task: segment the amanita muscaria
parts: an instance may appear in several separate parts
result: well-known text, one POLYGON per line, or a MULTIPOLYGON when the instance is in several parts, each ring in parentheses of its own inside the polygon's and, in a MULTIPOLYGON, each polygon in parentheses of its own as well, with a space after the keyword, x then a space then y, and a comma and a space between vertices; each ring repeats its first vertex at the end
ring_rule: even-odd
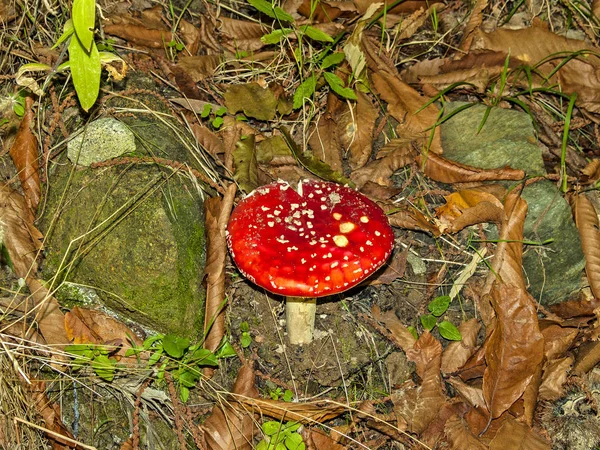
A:
POLYGON ((391 254, 393 247, 393 232, 382 209, 358 191, 335 183, 311 180, 301 180, 295 189, 286 182, 280 181, 258 188, 243 199, 233 211, 227 229, 227 241, 230 252, 241 273, 254 283, 269 291, 286 297, 286 317, 288 336, 291 344, 306 343, 312 341, 316 308, 316 298, 340 293, 357 285, 382 265, 391 254))

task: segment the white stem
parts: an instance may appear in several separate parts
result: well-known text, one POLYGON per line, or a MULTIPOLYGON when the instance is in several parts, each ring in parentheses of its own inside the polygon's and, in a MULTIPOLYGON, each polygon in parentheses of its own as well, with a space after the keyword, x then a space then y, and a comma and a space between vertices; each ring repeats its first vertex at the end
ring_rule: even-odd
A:
POLYGON ((313 339, 316 310, 316 298, 286 297, 286 319, 288 336, 290 344, 295 345, 306 343, 310 343, 313 339))

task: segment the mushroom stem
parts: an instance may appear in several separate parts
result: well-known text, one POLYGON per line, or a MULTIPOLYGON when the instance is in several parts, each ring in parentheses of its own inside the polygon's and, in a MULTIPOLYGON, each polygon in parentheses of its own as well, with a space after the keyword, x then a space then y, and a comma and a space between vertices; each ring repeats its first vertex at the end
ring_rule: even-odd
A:
POLYGON ((316 310, 316 298, 292 297, 286 297, 286 319, 288 336, 290 344, 294 345, 306 343, 310 343, 313 339, 316 310))

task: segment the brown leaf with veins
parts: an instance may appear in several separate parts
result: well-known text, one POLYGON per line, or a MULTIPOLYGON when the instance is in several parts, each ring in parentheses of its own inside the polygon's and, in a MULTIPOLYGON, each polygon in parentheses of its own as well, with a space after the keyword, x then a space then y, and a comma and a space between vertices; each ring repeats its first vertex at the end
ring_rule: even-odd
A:
POLYGON ((217 55, 202 55, 198 56, 180 57, 176 65, 178 67, 185 71, 191 78, 195 82, 197 82, 212 77, 217 67, 221 62, 221 56, 217 55))
POLYGON ((33 211, 38 207, 41 193, 38 160, 38 142, 37 138, 32 131, 34 116, 32 109, 33 101, 32 97, 26 97, 26 102, 25 113, 21 122, 19 128, 9 152, 18 174, 26 201, 29 208, 33 211))
POLYGON ((31 313, 34 314, 34 319, 37 323, 39 329, 47 344, 53 346, 58 349, 63 349, 65 345, 69 345, 70 341, 67 335, 64 322, 64 315, 60 309, 60 305, 43 284, 39 280, 29 277, 26 281, 30 291, 33 302, 31 313))
POLYGON ((346 134, 351 136, 348 148, 349 152, 349 161, 350 167, 354 170, 364 166, 370 158, 372 151, 373 134, 376 121, 379 115, 379 110, 371 101, 369 97, 364 93, 357 91, 357 98, 353 121, 346 127, 346 134), (351 131, 347 128, 351 127, 351 131))
POLYGON ((553 360, 546 363, 543 374, 541 384, 538 391, 538 401, 552 401, 556 400, 564 395, 564 387, 567 381, 570 370, 574 360, 570 355, 562 358, 553 360))
POLYGON ((489 450, 525 449, 530 450, 551 450, 551 445, 540 436, 528 427, 509 416, 506 419, 492 440, 489 445, 489 450))
POLYGON ((585 270, 589 283, 590 287, 595 298, 600 298, 600 226, 597 213, 591 201, 587 198, 585 194, 580 194, 570 198, 570 201, 576 225, 581 239, 581 243, 586 262, 585 266, 585 270))
POLYGON ((20 278, 25 278, 36 273, 38 267, 36 259, 39 251, 42 247, 41 240, 43 236, 35 226, 32 211, 26 204, 24 197, 14 191, 7 185, 0 185, 0 226, 2 230, 2 241, 9 255, 15 274, 20 278))
POLYGON ((600 361, 600 341, 593 342, 588 342, 582 345, 579 350, 573 368, 573 374, 580 376, 591 371, 600 361))
POLYGON ((466 422, 461 418, 455 415, 446 422, 444 431, 452 450, 487 450, 487 446, 482 443, 470 430, 466 422))
POLYGON ((344 104, 338 99, 336 95, 330 92, 327 97, 327 109, 324 115, 320 116, 316 125, 312 127, 309 139, 309 144, 313 154, 321 160, 330 166, 332 170, 343 173, 342 158, 343 151, 338 131, 338 125, 337 118, 344 104))
POLYGON ((103 29, 105 34, 116 36, 140 47, 144 47, 154 49, 161 49, 165 47, 165 44, 174 40, 174 36, 172 32, 166 28, 162 29, 150 29, 143 25, 139 25, 125 22, 125 23, 104 24, 103 29))
POLYGON ((524 178, 525 172, 517 169, 513 169, 509 167, 493 169, 484 169, 462 164, 452 161, 434 153, 429 152, 425 157, 419 155, 417 158, 418 163, 422 166, 425 160, 424 171, 426 175, 436 181, 444 183, 475 182, 507 180, 520 180, 524 178))
POLYGON ((338 402, 328 400, 304 403, 292 403, 279 400, 264 399, 258 398, 249 398, 246 396, 236 396, 235 401, 245 408, 258 414, 267 416, 276 420, 289 421, 297 421, 304 424, 322 423, 337 417, 346 412, 348 408, 338 402))
POLYGON ((249 366, 245 365, 240 369, 232 390, 232 394, 225 398, 221 398, 219 402, 213 407, 212 413, 202 426, 206 443, 211 450, 250 450, 252 446, 252 439, 258 429, 255 423, 254 415, 256 410, 240 408, 234 400, 235 396, 248 399, 258 398, 259 394, 255 386, 254 372, 249 366))
POLYGON ((234 53, 239 50, 248 51, 255 51, 261 48, 265 45, 260 38, 264 35, 268 33, 262 25, 258 23, 245 20, 239 20, 230 18, 220 15, 219 20, 220 25, 219 32, 223 35, 224 41, 223 45, 234 53))
POLYGON ((370 181, 374 182, 383 186, 392 186, 391 176, 398 170, 414 162, 416 154, 409 141, 403 141, 387 151, 384 157, 371 162, 359 169, 353 171, 350 177, 358 189, 370 181))
POLYGON ((450 377, 447 381, 456 391, 466 403, 473 407, 476 407, 482 409, 487 409, 483 395, 483 392, 480 386, 468 384, 464 383, 460 378, 454 377, 450 377))
POLYGON ((489 192, 489 188, 484 187, 481 189, 466 189, 455 192, 445 197, 446 203, 436 209, 436 214, 441 224, 440 228, 445 231, 450 233, 454 233, 474 224, 491 222, 494 223, 500 223, 504 215, 504 209, 502 204, 497 196, 489 192))
POLYGON ((397 345, 406 353, 413 348, 416 342, 415 338, 405 325, 399 320, 393 310, 382 314, 378 305, 374 304, 371 309, 371 313, 376 320, 384 324, 392 334, 392 338, 395 344, 397 345))
POLYGON ((547 360, 549 361, 556 358, 562 357, 573 344, 579 333, 578 329, 570 327, 563 327, 557 324, 551 324, 541 329, 545 341, 544 354, 547 360))
POLYGON ((223 199, 215 197, 206 200, 204 204, 206 217, 205 222, 207 241, 205 272, 207 287, 205 307, 205 316, 204 331, 205 335, 204 348, 212 351, 216 350, 224 335, 225 329, 225 263, 227 252, 225 233, 226 228, 233 204, 237 187, 233 182, 227 189, 223 199))
POLYGON ((544 341, 538 327, 537 318, 537 313, 534 301, 527 291, 519 287, 503 283, 495 283, 491 293, 492 302, 497 318, 495 327, 485 345, 485 357, 487 365, 483 378, 483 390, 486 403, 490 412, 490 419, 497 418, 521 397, 532 380, 542 362, 544 341))
POLYGON ((450 342, 443 352, 441 367, 442 372, 446 374, 455 372, 461 368, 477 350, 477 338, 481 325, 478 319, 474 318, 459 325, 459 330, 462 336, 462 340, 450 342))
POLYGON ((65 314, 65 329, 68 337, 75 344, 103 344, 111 346, 120 346, 118 352, 112 353, 112 356, 118 356, 121 363, 125 362, 132 365, 137 365, 137 357, 125 357, 126 351, 133 346, 140 347, 143 345, 143 341, 128 327, 123 323, 101 311, 75 307, 65 314))
POLYGON ((470 47, 474 36, 473 35, 476 29, 480 27, 483 21, 483 11, 487 8, 488 4, 488 0, 477 0, 471 11, 469 18, 464 30, 459 47, 459 49, 466 53, 470 47))
POLYGON ((411 349, 406 352, 408 360, 416 363, 416 371, 421 379, 421 385, 396 396, 392 394, 392 400, 394 404, 394 410, 397 415, 402 416, 407 423, 409 431, 418 434, 424 431, 437 416, 441 407, 446 403, 442 390, 442 380, 440 371, 441 363, 442 345, 426 330, 411 349))
POLYGON ((301 433, 307 449, 311 450, 344 450, 348 448, 336 442, 328 435, 323 431, 317 428, 312 428, 304 427, 302 433, 301 433))

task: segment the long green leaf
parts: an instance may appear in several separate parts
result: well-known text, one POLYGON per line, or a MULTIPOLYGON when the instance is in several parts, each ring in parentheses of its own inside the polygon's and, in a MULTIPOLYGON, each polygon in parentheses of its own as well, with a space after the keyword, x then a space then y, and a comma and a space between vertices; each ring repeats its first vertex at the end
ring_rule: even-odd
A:
POLYGON ((92 48, 92 43, 94 39, 95 15, 95 0, 74 0, 72 10, 72 18, 75 31, 84 49, 89 53, 92 48))
POLYGON ((293 22, 294 18, 289 14, 285 12, 281 7, 275 6, 271 3, 265 0, 248 0, 249 4, 262 13, 272 18, 282 22, 293 22))
POLYGON ((87 111, 93 106, 98 97, 100 85, 101 69, 101 64, 100 57, 95 42, 92 41, 91 51, 88 54, 76 35, 73 35, 69 45, 69 59, 71 71, 76 92, 82 108, 87 111))

